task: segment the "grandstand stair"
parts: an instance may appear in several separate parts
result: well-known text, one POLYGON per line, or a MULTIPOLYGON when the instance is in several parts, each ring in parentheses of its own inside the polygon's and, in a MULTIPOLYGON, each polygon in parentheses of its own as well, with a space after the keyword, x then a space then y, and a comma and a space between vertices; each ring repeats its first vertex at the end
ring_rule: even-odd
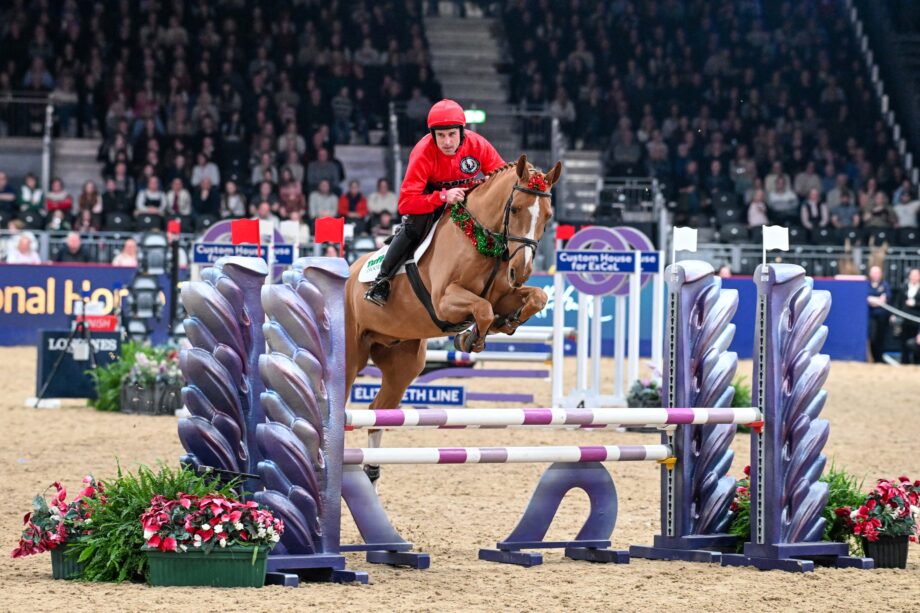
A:
POLYGON ((99 192, 104 192, 104 185, 101 173, 102 167, 96 158, 101 143, 100 139, 55 138, 53 142, 52 169, 51 177, 59 177, 63 180, 65 188, 76 199, 82 189, 83 182, 93 179, 99 192))
POLYGON ((520 137, 516 119, 512 113, 511 106, 507 104, 509 89, 508 77, 499 72, 498 65, 502 60, 503 53, 495 37, 496 23, 494 19, 481 18, 427 17, 425 21, 426 33, 431 51, 432 68, 441 84, 445 97, 455 99, 466 108, 481 108, 487 112, 487 122, 473 129, 487 137, 505 159, 513 159, 520 154, 520 137))
POLYGON ((564 183, 564 190, 562 210, 557 213, 558 218, 569 220, 593 219, 593 214, 599 200, 604 174, 602 152, 589 150, 566 150, 563 160, 565 170, 563 175, 564 183))

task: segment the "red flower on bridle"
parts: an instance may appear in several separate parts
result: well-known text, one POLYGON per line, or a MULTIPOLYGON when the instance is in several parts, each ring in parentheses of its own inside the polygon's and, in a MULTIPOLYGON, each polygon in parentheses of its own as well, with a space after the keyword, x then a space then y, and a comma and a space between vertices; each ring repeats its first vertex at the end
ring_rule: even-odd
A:
POLYGON ((528 187, 533 190, 543 192, 547 191, 547 185, 544 176, 539 174, 535 174, 530 177, 528 184, 528 187))

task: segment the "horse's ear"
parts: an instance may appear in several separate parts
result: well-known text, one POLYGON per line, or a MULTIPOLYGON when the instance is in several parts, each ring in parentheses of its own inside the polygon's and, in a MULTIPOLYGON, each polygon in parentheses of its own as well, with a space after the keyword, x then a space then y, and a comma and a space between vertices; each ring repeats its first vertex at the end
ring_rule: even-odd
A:
POLYGON ((550 185, 556 184, 560 177, 562 173, 563 167, 561 161, 557 161, 553 168, 546 174, 546 182, 550 185))
POLYGON ((527 159, 525 154, 521 154, 517 162, 516 167, 516 173, 519 179, 524 179, 528 174, 528 168, 527 159))

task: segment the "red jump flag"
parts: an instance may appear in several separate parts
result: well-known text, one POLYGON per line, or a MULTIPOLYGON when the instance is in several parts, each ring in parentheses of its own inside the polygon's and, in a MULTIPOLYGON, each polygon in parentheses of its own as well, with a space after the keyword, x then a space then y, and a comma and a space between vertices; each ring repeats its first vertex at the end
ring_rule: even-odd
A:
POLYGON ((320 243, 324 243, 328 242, 340 244, 340 258, 343 254, 344 232, 344 218, 335 218, 327 217, 316 219, 314 231, 315 242, 320 243))
POLYGON ((171 234, 181 234, 181 221, 178 219, 173 219, 168 221, 167 226, 167 232, 171 234))
POLYGON ((260 221, 257 219, 239 219, 231 222, 231 241, 233 245, 247 243, 256 244, 258 257, 261 257, 260 230, 260 221))

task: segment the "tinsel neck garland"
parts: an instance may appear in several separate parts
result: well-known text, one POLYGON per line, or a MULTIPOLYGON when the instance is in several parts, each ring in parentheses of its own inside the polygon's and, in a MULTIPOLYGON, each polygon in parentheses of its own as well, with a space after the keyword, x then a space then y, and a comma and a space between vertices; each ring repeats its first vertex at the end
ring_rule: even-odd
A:
POLYGON ((450 216, 455 225, 460 228, 480 254, 489 257, 496 258, 500 257, 505 253, 507 245, 506 237, 500 233, 494 232, 478 224, 466 209, 463 203, 459 202, 452 205, 450 211, 450 216))

